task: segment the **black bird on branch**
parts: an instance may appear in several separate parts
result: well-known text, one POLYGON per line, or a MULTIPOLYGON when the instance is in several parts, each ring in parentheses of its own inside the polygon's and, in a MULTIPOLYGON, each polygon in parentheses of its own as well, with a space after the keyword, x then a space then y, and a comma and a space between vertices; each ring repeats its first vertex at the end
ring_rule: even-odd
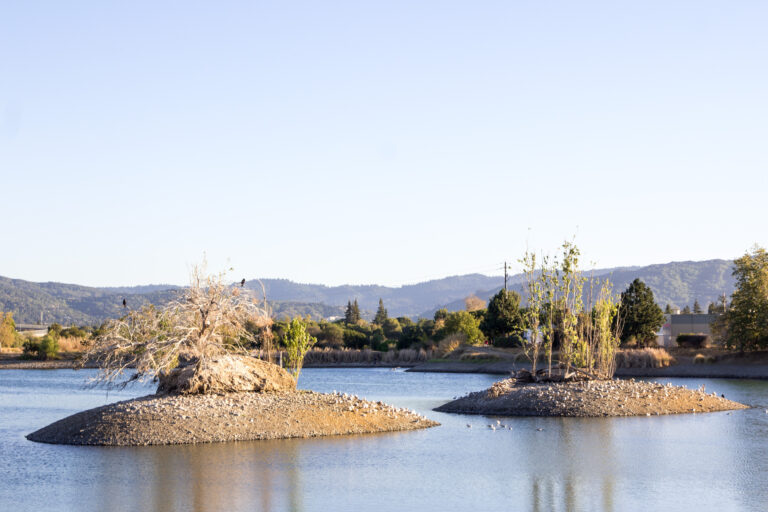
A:
POLYGON ((123 307, 126 308, 127 306, 127 302, 125 298, 123 298, 122 303, 123 307))
POLYGON ((240 283, 240 286, 243 287, 244 287, 246 281, 245 278, 243 278, 240 283))

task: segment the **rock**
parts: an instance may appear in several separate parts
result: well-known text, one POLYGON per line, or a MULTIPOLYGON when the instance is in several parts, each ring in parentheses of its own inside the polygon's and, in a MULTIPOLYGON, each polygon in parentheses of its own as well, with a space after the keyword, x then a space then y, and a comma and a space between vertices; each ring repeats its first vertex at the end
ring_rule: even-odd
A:
POLYGON ((193 394, 247 392, 270 392, 295 390, 296 382, 288 372, 276 365, 248 356, 225 355, 208 361, 203 369, 198 369, 198 363, 192 363, 178 367, 165 374, 160 374, 157 394, 193 394))

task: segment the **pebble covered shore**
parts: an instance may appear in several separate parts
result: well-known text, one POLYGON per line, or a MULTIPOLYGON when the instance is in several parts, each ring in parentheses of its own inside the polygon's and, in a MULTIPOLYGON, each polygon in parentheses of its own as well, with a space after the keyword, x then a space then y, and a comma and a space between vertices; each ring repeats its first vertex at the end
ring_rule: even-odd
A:
POLYGON ((644 381, 622 380, 587 381, 559 383, 519 383, 513 378, 497 382, 487 390, 472 393, 434 409, 440 412, 517 416, 560 416, 583 417, 626 416, 648 416, 672 414, 709 412, 748 408, 744 405, 702 389, 693 390, 683 387, 644 381))
POLYGON ((307 391, 266 393, 245 392, 214 395, 151 395, 108 405, 74 414, 28 435, 29 440, 55 444, 124 446, 201 443, 356 434, 419 429, 440 425, 412 411, 339 393, 324 394, 307 391))

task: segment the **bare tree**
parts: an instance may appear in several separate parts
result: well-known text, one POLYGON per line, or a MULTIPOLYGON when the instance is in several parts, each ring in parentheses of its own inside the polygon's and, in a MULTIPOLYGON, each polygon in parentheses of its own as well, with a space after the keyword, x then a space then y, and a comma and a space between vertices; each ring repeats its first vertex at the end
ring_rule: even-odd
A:
POLYGON ((205 370, 210 359, 228 353, 246 353, 250 345, 259 344, 271 350, 271 329, 272 321, 265 295, 261 298, 238 286, 224 284, 224 274, 207 275, 204 263, 193 268, 190 286, 179 293, 175 299, 163 307, 145 306, 118 319, 109 321, 103 333, 95 339, 84 354, 82 364, 95 362, 101 370, 96 383, 116 384, 125 375, 127 370, 135 368, 137 372, 120 383, 124 385, 131 381, 152 378, 170 370, 182 363, 195 363, 198 371, 205 370))

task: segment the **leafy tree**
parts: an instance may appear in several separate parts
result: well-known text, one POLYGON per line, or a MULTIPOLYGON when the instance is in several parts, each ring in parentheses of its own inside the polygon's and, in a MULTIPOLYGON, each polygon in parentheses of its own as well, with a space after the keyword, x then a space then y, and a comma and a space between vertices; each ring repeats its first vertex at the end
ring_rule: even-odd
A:
POLYGON ((437 322, 441 320, 445 320, 448 317, 449 313, 447 309, 445 308, 441 308, 436 311, 434 315, 434 321, 437 322))
POLYGON ((0 312, 0 346, 5 347, 10 347, 16 345, 18 338, 12 313, 10 312, 4 313, 0 312))
POLYGON ((646 345, 655 340, 657 331, 663 326, 664 318, 661 308, 656 304, 652 290, 639 279, 635 279, 621 295, 621 299, 619 307, 619 317, 623 324, 621 334, 621 341, 625 342, 634 337, 640 345, 646 345))
POLYGON ((373 323, 377 325, 383 325, 386 320, 387 320, 388 316, 387 310, 384 307, 383 301, 380 297, 378 308, 376 314, 374 318, 373 323))
POLYGON ((697 299, 695 299, 693 309, 693 313, 696 314, 702 314, 703 312, 703 310, 697 299))
POLYGON ((344 342, 344 329, 336 323, 327 323, 321 326, 321 335, 324 341, 327 345, 336 346, 341 346, 344 342))
POLYGON ((287 362, 287 366, 289 370, 294 376, 298 380, 303 364, 304 357, 311 347, 318 341, 307 332, 307 324, 300 318, 294 318, 289 324, 282 339, 283 343, 286 348, 287 362))
POLYGON ((691 308, 687 305, 683 308, 682 313, 683 314, 691 314, 691 308))
POLYGON ((751 251, 735 261, 735 265, 733 273, 736 283, 730 306, 723 316, 725 327, 724 337, 726 344, 745 350, 763 349, 768 347, 768 252, 762 247, 754 246, 751 251))
POLYGON ((522 333, 524 329, 522 315, 520 311, 521 296, 516 292, 502 289, 492 297, 489 303, 483 319, 480 324, 480 328, 486 336, 494 340, 500 338, 505 337, 513 333, 522 333))
POLYGON ((383 325, 383 331, 387 338, 395 340, 399 338, 402 332, 402 328, 400 323, 397 319, 393 318, 388 318, 383 325))
POLYGON ((446 334, 460 333, 465 335, 469 344, 476 344, 480 342, 485 338, 479 326, 480 321, 467 311, 457 311, 449 314, 445 321, 445 326, 444 330, 446 334))

